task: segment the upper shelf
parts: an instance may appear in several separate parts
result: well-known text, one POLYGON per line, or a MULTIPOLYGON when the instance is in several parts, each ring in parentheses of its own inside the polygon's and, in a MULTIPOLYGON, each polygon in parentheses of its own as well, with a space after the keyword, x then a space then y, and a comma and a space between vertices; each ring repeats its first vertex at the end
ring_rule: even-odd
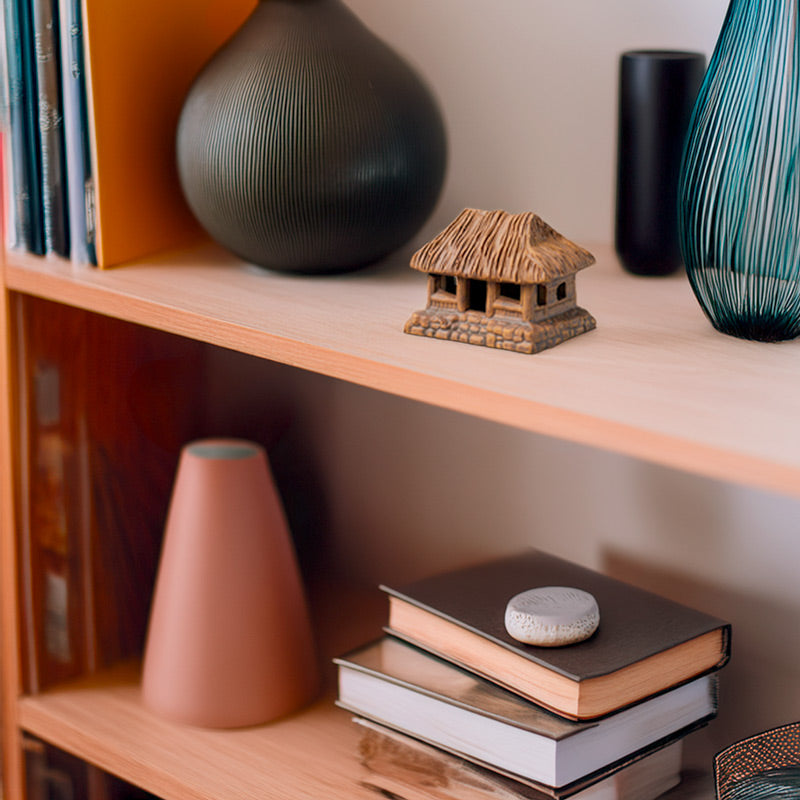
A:
POLYGON ((4 279, 10 289, 36 295, 519 428, 618 452, 698 474, 800 496, 800 339, 775 345, 742 341, 717 333, 705 319, 683 274, 666 278, 637 278, 624 273, 609 246, 591 247, 599 263, 578 275, 578 302, 597 318, 598 329, 536 355, 525 355, 407 335, 401 329, 411 312, 426 305, 426 279, 408 268, 406 259, 397 257, 375 267, 346 275, 307 277, 270 273, 242 262, 209 244, 108 271, 19 254, 7 254, 4 279))

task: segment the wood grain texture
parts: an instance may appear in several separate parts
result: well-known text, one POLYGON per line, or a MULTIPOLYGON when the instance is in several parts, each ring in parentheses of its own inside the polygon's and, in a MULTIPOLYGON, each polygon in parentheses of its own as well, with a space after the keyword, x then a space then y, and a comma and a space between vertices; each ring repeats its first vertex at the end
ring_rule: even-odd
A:
POLYGON ((597 330, 533 357, 407 336, 401 331, 409 313, 424 301, 427 279, 411 270, 400 255, 363 273, 300 279, 259 270, 209 245, 108 271, 77 268, 63 262, 12 255, 6 272, 9 287, 423 402, 519 428, 593 446, 702 475, 800 497, 800 426, 797 422, 796 390, 800 366, 800 340, 768 345, 735 339, 716 332, 704 317, 683 274, 656 280, 625 275, 608 245, 593 248, 598 264, 581 275, 581 299, 597 319, 597 330))
MULTIPOLYGON (((374 789, 359 787, 362 774, 357 745, 359 731, 350 721, 350 715, 334 705, 333 690, 336 673, 331 657, 378 635, 386 610, 376 587, 343 586, 325 579, 309 587, 311 605, 325 666, 325 688, 310 707, 270 724, 234 730, 210 730, 172 722, 150 711, 141 701, 140 664, 129 660, 94 675, 18 700, 18 720, 21 728, 57 746, 167 800, 218 800, 222 798, 299 800, 325 797, 360 798, 374 797, 374 789)), ((407 800, 426 797, 412 792, 407 800)))
POLYGON ((2 643, 0 707, 2 714, 2 759, 3 777, 0 798, 4 788, 7 798, 22 797, 22 766, 17 725, 16 704, 21 682, 19 661, 20 643, 17 609, 16 539, 15 535, 13 470, 14 456, 12 441, 13 419, 12 399, 15 394, 15 383, 12 378, 10 344, 10 312, 7 292, 0 297, 0 374, 4 379, 4 388, 0 397, 0 635, 2 643))
POLYGON ((141 703, 137 665, 127 665, 87 681, 23 700, 20 705, 20 722, 25 729, 105 769, 168 800, 214 800, 232 796, 239 800, 337 797, 367 798, 373 794, 359 785, 358 734, 347 713, 335 707, 331 695, 324 696, 310 708, 273 724, 231 731, 208 730, 171 723, 151 713, 141 703))

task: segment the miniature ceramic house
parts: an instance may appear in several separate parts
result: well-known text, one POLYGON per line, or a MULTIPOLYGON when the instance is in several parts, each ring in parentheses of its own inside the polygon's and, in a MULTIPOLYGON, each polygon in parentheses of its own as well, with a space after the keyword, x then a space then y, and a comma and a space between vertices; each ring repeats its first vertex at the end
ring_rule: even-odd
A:
POLYGON ((595 328, 595 319, 585 310, 576 305, 576 272, 595 263, 592 254, 565 238, 533 213, 510 214, 506 212, 466 209, 442 232, 412 256, 411 267, 428 274, 428 301, 426 309, 413 313, 403 329, 408 333, 533 354, 595 328))

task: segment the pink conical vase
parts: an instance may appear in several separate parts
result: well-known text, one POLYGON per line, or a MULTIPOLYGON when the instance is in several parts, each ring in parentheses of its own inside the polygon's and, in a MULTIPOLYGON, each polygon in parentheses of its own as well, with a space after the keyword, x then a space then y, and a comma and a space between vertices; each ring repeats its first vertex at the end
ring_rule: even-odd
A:
POLYGON ((263 447, 241 440, 208 439, 187 444, 182 451, 169 510, 146 643, 142 682, 143 703, 166 718, 204 727, 227 728, 261 724, 294 711, 311 701, 319 685, 319 670, 303 588, 286 520, 263 447))

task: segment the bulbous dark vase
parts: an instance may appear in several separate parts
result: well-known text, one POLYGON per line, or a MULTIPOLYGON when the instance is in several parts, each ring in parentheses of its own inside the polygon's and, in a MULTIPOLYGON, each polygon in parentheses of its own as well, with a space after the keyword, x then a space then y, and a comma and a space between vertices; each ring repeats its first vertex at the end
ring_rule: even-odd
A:
POLYGON ((432 211, 440 193, 446 166, 446 139, 442 117, 433 96, 411 67, 373 34, 338 0, 262 0, 236 35, 218 51, 198 76, 185 101, 177 129, 177 168, 186 200, 202 226, 220 244, 247 261, 270 269, 308 273, 339 272, 362 267, 399 248, 417 232, 432 211))

